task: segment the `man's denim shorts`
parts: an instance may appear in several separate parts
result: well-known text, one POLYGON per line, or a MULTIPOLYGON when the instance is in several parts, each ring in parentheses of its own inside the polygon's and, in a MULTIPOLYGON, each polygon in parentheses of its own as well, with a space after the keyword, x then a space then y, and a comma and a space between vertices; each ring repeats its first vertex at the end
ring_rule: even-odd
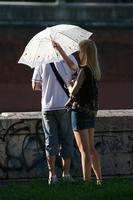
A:
POLYGON ((70 112, 69 112, 65 109, 60 110, 46 111, 42 112, 42 120, 43 128, 45 136, 45 145, 46 155, 51 156, 59 155, 63 157, 71 157, 73 152, 73 135, 71 123, 71 119, 70 112))
POLYGON ((95 128, 95 121, 96 117, 95 116, 91 116, 86 112, 80 111, 77 109, 73 109, 71 112, 71 118, 73 131, 76 131, 84 129, 95 128))

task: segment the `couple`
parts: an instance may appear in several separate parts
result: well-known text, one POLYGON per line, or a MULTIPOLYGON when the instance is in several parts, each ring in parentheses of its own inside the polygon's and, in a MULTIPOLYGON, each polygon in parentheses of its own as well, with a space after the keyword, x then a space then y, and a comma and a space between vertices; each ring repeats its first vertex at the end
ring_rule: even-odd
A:
MULTIPOLYGON (((97 111, 93 109, 93 105, 90 106, 88 110, 87 98, 87 92, 92 89, 93 85, 96 85, 97 81, 99 81, 101 76, 99 65, 98 63, 97 50, 95 43, 89 39, 80 42, 79 47, 79 51, 80 67, 78 64, 73 55, 69 56, 68 57, 60 45, 53 40, 53 47, 57 49, 63 58, 64 60, 55 63, 56 68, 66 84, 71 83, 72 77, 75 72, 78 74, 73 84, 69 84, 69 95, 73 105, 71 110, 69 112, 64 106, 68 99, 68 98, 60 84, 57 79, 54 73, 50 64, 43 64, 35 68, 32 79, 32 86, 33 90, 41 90, 42 94, 42 117, 43 129, 45 136, 45 147, 49 173, 48 184, 53 184, 58 182, 55 170, 55 166, 56 156, 60 155, 62 159, 63 172, 62 173, 62 179, 70 181, 72 179, 69 173, 71 161, 73 150, 73 135, 71 125, 73 129, 75 139, 81 155, 82 172, 84 181, 91 181, 91 166, 96 176, 97 184, 101 184, 101 170, 99 158, 95 149, 94 144, 94 133, 96 113, 97 111), (86 111, 91 109, 92 112, 86 111), (76 99, 78 99, 78 104, 76 100, 76 99)), ((97 103, 97 95, 96 93, 92 103, 93 104, 97 103)))

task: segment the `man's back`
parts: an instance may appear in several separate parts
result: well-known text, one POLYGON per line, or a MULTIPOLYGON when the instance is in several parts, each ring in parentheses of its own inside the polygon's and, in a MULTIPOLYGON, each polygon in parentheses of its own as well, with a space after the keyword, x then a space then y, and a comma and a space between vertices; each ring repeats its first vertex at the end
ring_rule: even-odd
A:
MULTIPOLYGON (((42 84, 42 102, 41 100, 42 106, 42 111, 56 110, 60 109, 64 109, 64 106, 68 98, 61 86, 56 77, 50 65, 51 64, 43 64, 40 66, 35 68, 33 76, 32 81, 39 82, 42 84)), ((71 80, 73 72, 66 64, 64 61, 60 61, 62 62, 56 62, 55 64, 56 68, 63 79, 66 83, 66 85, 68 81, 71 80)), ((70 56, 70 58, 75 62, 73 63, 77 63, 75 58, 73 57, 75 56, 70 56)))

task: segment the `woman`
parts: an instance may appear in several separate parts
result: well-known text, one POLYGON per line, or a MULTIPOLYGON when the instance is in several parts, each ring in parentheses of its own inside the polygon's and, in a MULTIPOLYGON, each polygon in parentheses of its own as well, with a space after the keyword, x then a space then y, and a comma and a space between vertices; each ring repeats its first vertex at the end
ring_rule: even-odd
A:
POLYGON ((88 40, 84 40, 80 42, 79 47, 79 52, 80 66, 75 65, 68 57, 62 48, 57 42, 53 42, 53 46, 58 50, 70 68, 77 71, 77 77, 73 85, 69 84, 69 89, 72 107, 71 116, 73 129, 75 138, 81 155, 82 171, 84 181, 90 181, 91 177, 91 165, 93 169, 97 180, 97 184, 101 184, 101 170, 99 158, 94 146, 94 138, 95 120, 97 112, 97 96, 98 98, 97 83, 101 77, 100 67, 98 62, 97 49, 95 43, 90 39, 88 40))

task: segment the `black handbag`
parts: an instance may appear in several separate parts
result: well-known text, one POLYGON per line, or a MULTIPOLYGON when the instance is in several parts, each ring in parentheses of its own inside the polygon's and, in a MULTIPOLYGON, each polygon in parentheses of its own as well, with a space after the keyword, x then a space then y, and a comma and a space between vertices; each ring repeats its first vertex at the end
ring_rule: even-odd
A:
POLYGON ((69 92, 66 84, 60 75, 56 68, 54 63, 50 63, 52 69, 55 75, 61 86, 65 92, 68 97, 69 97, 69 92))

